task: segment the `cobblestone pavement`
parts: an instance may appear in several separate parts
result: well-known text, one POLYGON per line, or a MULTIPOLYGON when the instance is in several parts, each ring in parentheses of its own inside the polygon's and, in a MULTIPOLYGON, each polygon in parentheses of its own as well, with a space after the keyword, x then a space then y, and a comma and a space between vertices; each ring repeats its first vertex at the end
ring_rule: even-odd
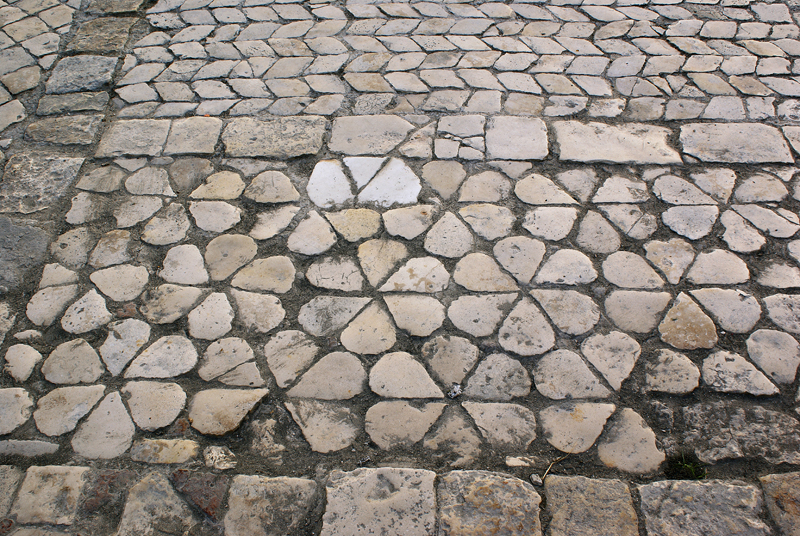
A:
POLYGON ((524 2, 331 0, 0 0, 0 462, 0 535, 457 535, 800 535, 800 343, 800 167, 800 3, 739 0, 555 0, 524 2))

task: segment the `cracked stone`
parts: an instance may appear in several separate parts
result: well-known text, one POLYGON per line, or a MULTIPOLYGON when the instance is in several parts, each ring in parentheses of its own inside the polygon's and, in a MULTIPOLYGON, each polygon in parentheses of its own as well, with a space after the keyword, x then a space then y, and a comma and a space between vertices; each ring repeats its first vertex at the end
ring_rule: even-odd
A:
POLYGON ((443 385, 460 384, 478 360, 479 356, 478 348, 464 338, 446 335, 437 337, 425 343, 422 348, 421 354, 433 374, 443 385))
POLYGON ((615 404, 599 403, 563 403, 563 404, 551 406, 541 411, 539 417, 547 442, 562 452, 571 453, 577 453, 584 452, 590 448, 601 434, 606 422, 616 409, 615 404))
POLYGON ((322 253, 331 248, 337 241, 336 236, 329 223, 316 212, 312 211, 304 220, 299 223, 287 240, 287 246, 291 251, 307 255, 314 255, 322 253))
POLYGON ((533 372, 537 390, 545 396, 552 399, 581 398, 607 398, 612 393, 602 385, 579 355, 568 350, 557 350, 544 355, 537 363, 533 372))
POLYGON ((365 416, 365 431, 381 449, 388 450, 394 447, 410 447, 421 440, 433 424, 439 417, 446 406, 444 403, 434 402, 423 404, 416 404, 406 401, 380 401, 368 409, 365 416))
POLYGON ((526 396, 530 393, 531 381, 527 371, 519 362, 502 354, 492 354, 483 359, 469 379, 464 392, 466 396, 478 399, 507 401, 513 398, 526 396))
POLYGON ((581 346, 581 351, 587 359, 605 378, 615 390, 619 390, 623 381, 627 378, 633 369, 641 352, 641 348, 635 340, 622 332, 615 331, 606 335, 596 334, 584 340, 581 346))
POLYGON ((463 402, 463 406, 474 420, 482 436, 489 444, 498 449, 509 451, 524 451, 536 437, 536 422, 534 412, 520 405, 503 403, 463 402))
POLYGON ((357 357, 347 352, 333 352, 323 357, 306 372, 292 389, 287 392, 287 396, 298 398, 310 398, 322 400, 347 400, 363 392, 367 379, 367 375, 363 365, 357 357))
POLYGON ((224 280, 253 259, 257 251, 257 245, 253 239, 244 235, 232 234, 230 235, 222 235, 211 240, 206 247, 205 258, 211 279, 215 281, 224 280))
POLYGON ((442 326, 445 316, 445 307, 434 298, 426 296, 386 295, 384 299, 397 327, 406 331, 412 335, 422 337, 427 336, 442 326))
POLYGON ((267 389, 209 389, 198 392, 191 401, 189 408, 189 420, 193 428, 203 434, 221 436, 239 427, 240 423, 262 398, 269 394, 267 389))
POLYGON ((441 391, 426 372, 424 366, 413 358, 410 354, 403 352, 393 352, 385 355, 371 368, 369 379, 370 388, 378 395, 390 398, 445 398, 441 391))
POLYGON ((485 337, 493 334, 498 325, 517 297, 517 293, 477 296, 463 296, 453 301, 448 310, 448 317, 457 328, 477 337, 485 337))
POLYGON ((90 459, 111 459, 119 456, 129 449, 133 439, 135 428, 123 404, 119 392, 112 392, 104 398, 80 426, 71 440, 71 444, 76 454, 90 459))
POLYGON ((231 330, 231 323, 234 318, 234 311, 229 302, 227 296, 223 293, 212 293, 201 303, 187 315, 189 332, 191 336, 201 339, 213 340, 223 336, 231 330))
POLYGON ((56 436, 64 434, 73 430, 81 419, 90 412, 103 396, 105 389, 105 385, 96 385, 92 386, 79 386, 54 389, 38 401, 36 410, 33 415, 38 430, 47 436, 56 436))
POLYGON ((148 381, 127 382, 121 392, 127 396, 127 403, 133 420, 139 428, 148 431, 153 431, 173 423, 185 406, 186 394, 177 383, 167 383, 148 381))
POLYGON ((692 296, 699 301, 701 305, 707 309, 714 318, 721 329, 735 333, 748 333, 760 319, 762 310, 755 297, 740 290, 730 289, 706 288, 691 291, 692 296))
POLYGON ((686 394, 691 392, 699 386, 700 372, 697 366, 687 357, 683 354, 662 348, 658 355, 657 361, 647 361, 646 385, 647 390, 676 394, 686 394))
POLYGON ((739 355, 731 352, 723 351, 718 351, 708 357, 703 361, 702 370, 704 383, 714 390, 723 392, 746 393, 757 395, 773 395, 779 393, 779 389, 774 385, 752 364, 739 355))
POLYGON ((13 506, 10 511, 16 515, 17 522, 22 524, 33 523, 44 523, 64 525, 71 525, 75 523, 77 517, 80 495, 87 479, 89 467, 46 466, 32 466, 26 470, 26 475, 13 506))
POLYGON ((125 378, 169 378, 177 376, 192 370, 197 362, 197 352, 193 344, 188 338, 178 335, 168 335, 160 338, 142 352, 130 365, 125 373, 125 378))
POLYGON ((396 343, 396 333, 388 313, 375 302, 373 302, 354 318, 342 332, 340 339, 345 348, 354 353, 371 355, 378 354, 390 349, 396 343))
POLYGON ((691 350, 699 348, 713 348, 716 344, 718 339, 715 326, 713 322, 687 294, 681 292, 659 326, 659 332, 662 341, 678 349, 685 350, 691 350))
POLYGON ((149 322, 157 324, 171 324, 189 312, 198 302, 205 293, 203 289, 168 284, 164 284, 148 292, 139 309, 141 313, 149 322))
POLYGON ((313 451, 325 453, 338 451, 352 445, 361 430, 361 417, 351 409, 339 403, 306 399, 297 399, 285 402, 285 404, 313 451))

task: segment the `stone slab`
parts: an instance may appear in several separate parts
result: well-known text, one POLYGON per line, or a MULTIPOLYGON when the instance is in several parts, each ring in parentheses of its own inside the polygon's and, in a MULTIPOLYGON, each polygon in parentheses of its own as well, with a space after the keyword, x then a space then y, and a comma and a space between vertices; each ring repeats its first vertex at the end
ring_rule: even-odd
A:
POLYGON ((692 123, 681 126, 680 141, 684 152, 706 162, 743 163, 793 163, 793 159, 786 141, 777 128, 768 125, 755 123, 692 123))
POLYGON ((667 138, 672 134, 667 128, 639 123, 631 123, 620 125, 610 125, 594 122, 586 124, 575 121, 553 122, 559 149, 559 158, 563 161, 651 164, 678 164, 682 162, 680 154, 668 144, 667 138))
POLYGON ((318 153, 321 148, 327 122, 324 118, 315 116, 307 117, 290 117, 264 121, 248 118, 237 118, 227 124, 222 135, 226 155, 233 157, 258 157, 289 158, 318 153))

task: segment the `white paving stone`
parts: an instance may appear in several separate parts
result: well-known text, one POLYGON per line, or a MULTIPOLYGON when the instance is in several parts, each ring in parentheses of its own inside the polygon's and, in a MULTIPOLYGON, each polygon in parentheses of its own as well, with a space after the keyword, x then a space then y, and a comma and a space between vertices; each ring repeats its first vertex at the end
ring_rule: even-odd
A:
POLYGON ((426 235, 424 243, 425 250, 432 254, 450 258, 456 258, 461 257, 471 250, 473 246, 474 239, 467 226, 462 222, 454 214, 447 212, 432 226, 426 235))
POLYGON ((700 378, 700 372, 697 366, 685 355, 671 350, 661 349, 656 360, 647 361, 645 381, 647 390, 676 394, 688 394, 698 387, 700 378))
POLYGON ((104 368, 96 351, 84 339, 77 339, 60 344, 54 349, 42 365, 41 370, 42 374, 49 382, 57 384, 68 384, 91 383, 97 380, 104 372, 104 368))
POLYGON ((197 352, 192 342, 187 337, 176 335, 168 335, 160 338, 139 354, 131 363, 124 374, 125 378, 171 378, 190 371, 197 362, 197 352))
POLYGON ((168 426, 174 422, 185 406, 186 395, 182 388, 176 383, 169 383, 149 381, 138 381, 126 383, 121 392, 127 396, 127 403, 132 419, 140 429, 151 431, 168 426))
POLYGON ((499 324, 518 296, 516 293, 508 294, 487 295, 479 296, 463 296, 453 301, 448 309, 448 317, 457 328, 476 337, 484 337, 493 334, 499 324))
POLYGON ((401 295, 385 295, 384 300, 392 316, 397 327, 406 331, 411 335, 423 337, 429 335, 441 327, 445 318, 445 307, 433 297, 425 296, 401 295))
POLYGON ((703 361, 702 374, 704 383, 714 390, 723 392, 746 393, 757 395, 773 395, 779 393, 778 388, 773 384, 752 364, 736 353, 725 351, 719 351, 712 354, 703 361))
POLYGON ((706 288, 691 291, 691 295, 700 302, 703 307, 710 312, 721 329, 735 333, 748 333, 761 318, 761 307, 755 297, 740 290, 732 289, 706 288))
POLYGON ((584 340, 581 346, 581 351, 586 358, 605 378, 615 390, 619 390, 622 383, 632 371, 641 353, 641 347, 634 339, 622 332, 615 331, 606 335, 596 334, 584 340))
POLYGON ((623 408, 615 416, 609 424, 603 437, 598 444, 598 456, 605 465, 627 472, 639 474, 645 474, 655 471, 665 459, 665 454, 657 448, 655 435, 644 420, 633 409, 623 408))
POLYGON ((538 284, 551 283, 569 285, 575 285, 589 283, 597 279, 597 273, 589 257, 577 250, 561 249, 551 255, 543 264, 534 280, 538 284))
POLYGON ((578 354, 568 350, 557 350, 544 355, 536 364, 533 373, 537 391, 549 398, 555 399, 608 398, 611 393, 597 378, 578 354))
POLYGON ((134 436, 135 427, 123 404, 119 392, 112 392, 105 397, 80 426, 72 438, 71 444, 76 454, 87 458, 98 459, 108 459, 115 458, 129 449, 134 436))
POLYGON ((753 332, 746 341, 748 357, 774 381, 780 384, 789 384, 794 381, 800 361, 800 345, 793 336, 781 331, 764 329, 760 329, 753 332))
POLYGON ((288 397, 309 398, 325 400, 346 400, 358 395, 364 391, 367 380, 367 374, 361 361, 353 354, 346 352, 333 352, 323 357, 306 372, 302 376, 295 386, 286 393, 288 397))

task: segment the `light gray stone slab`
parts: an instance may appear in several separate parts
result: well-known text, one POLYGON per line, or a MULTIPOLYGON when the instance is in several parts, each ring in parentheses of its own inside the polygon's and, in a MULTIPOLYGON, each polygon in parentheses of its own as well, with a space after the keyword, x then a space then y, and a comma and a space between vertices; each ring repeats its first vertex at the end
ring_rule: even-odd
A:
POLYGON ((541 119, 535 118, 507 116, 493 116, 488 122, 486 130, 486 141, 487 157, 495 159, 524 160, 541 160, 547 157, 549 151, 548 147, 547 130, 545 124, 541 119))
POLYGON ((549 535, 554 536, 638 536, 638 521, 628 485, 624 481, 607 479, 592 479, 579 476, 566 476, 550 475, 544 481, 548 512, 551 516, 549 535))
POLYGON ((312 116, 308 117, 289 117, 263 121, 250 118, 236 118, 229 122, 223 131, 222 138, 227 156, 238 157, 290 158, 310 154, 315 154, 321 149, 327 122, 323 117, 312 116))
POLYGON ((794 161, 791 155, 788 145, 778 129, 769 125, 757 123, 692 123, 681 126, 680 139, 684 152, 707 162, 746 163, 768 163, 773 162, 790 163, 794 161))
POLYGON ((297 478, 282 477, 272 478, 256 475, 239 475, 233 478, 228 497, 228 511, 224 519, 225 535, 230 536, 277 536, 290 533, 303 522, 312 510, 316 501, 317 484, 312 480, 297 478))
POLYGON ((560 150, 559 159, 568 161, 652 164, 678 164, 682 162, 679 153, 668 145, 667 138, 672 132, 667 128, 638 123, 633 123, 622 125, 609 125, 602 123, 591 123, 585 124, 575 121, 566 121, 553 123, 560 150))
POLYGON ((89 467, 43 466, 33 466, 27 470, 25 479, 14 503, 11 509, 11 513, 16 515, 17 522, 22 524, 35 523, 45 523, 63 525, 71 525, 75 522, 78 509, 78 501, 89 471, 89 467))

